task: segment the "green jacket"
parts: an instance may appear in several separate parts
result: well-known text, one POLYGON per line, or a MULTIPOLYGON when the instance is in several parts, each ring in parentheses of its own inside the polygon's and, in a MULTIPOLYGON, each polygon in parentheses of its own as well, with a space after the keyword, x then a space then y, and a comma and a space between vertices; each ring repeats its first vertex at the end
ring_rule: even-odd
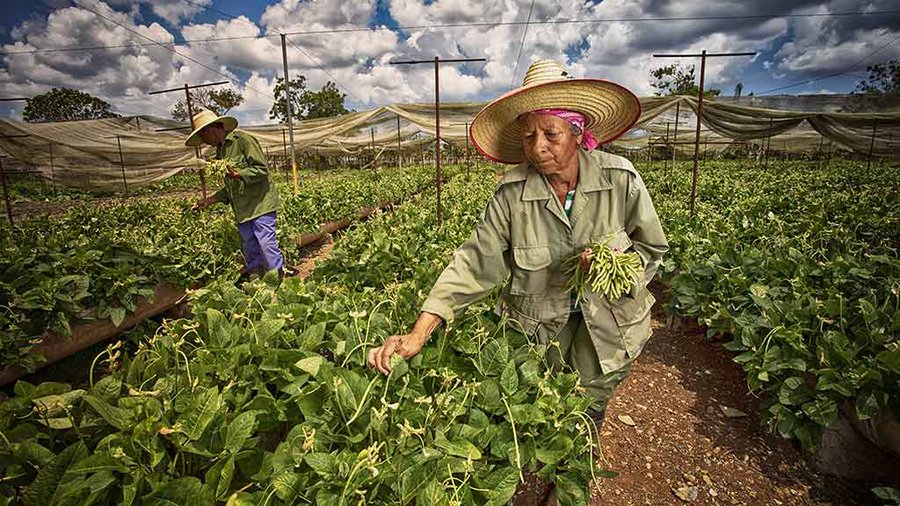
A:
POLYGON ((267 162, 258 141, 248 133, 235 130, 228 134, 223 144, 217 146, 215 158, 229 160, 238 170, 241 179, 224 178, 224 187, 214 194, 219 201, 232 205, 237 223, 242 223, 277 210, 280 205, 276 187, 268 180, 267 162))
POLYGON ((604 374, 617 370, 638 356, 650 335, 650 309, 655 300, 646 286, 659 268, 668 244, 649 194, 640 176, 627 159, 604 152, 579 150, 579 177, 570 221, 545 177, 525 163, 505 174, 471 237, 459 247, 433 287, 422 309, 449 322, 466 306, 509 278, 496 309, 525 333, 546 344, 558 334, 570 317, 570 298, 564 266, 565 260, 580 252, 593 241, 611 238, 610 247, 638 252, 643 260, 645 277, 630 294, 613 301, 592 292, 580 305, 604 374))

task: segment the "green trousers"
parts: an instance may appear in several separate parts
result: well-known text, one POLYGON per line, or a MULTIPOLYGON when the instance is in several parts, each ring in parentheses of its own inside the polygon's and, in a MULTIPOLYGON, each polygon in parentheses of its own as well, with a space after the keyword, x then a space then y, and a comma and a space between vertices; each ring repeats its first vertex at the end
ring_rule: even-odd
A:
POLYGON ((579 375, 582 386, 587 390, 587 394, 594 402, 592 407, 594 411, 593 416, 597 422, 602 422, 608 402, 617 386, 626 378, 630 370, 632 362, 615 371, 604 374, 601 368, 597 354, 584 321, 582 312, 572 312, 568 321, 553 341, 558 342, 558 347, 552 343, 548 351, 548 361, 554 370, 575 370, 579 375))

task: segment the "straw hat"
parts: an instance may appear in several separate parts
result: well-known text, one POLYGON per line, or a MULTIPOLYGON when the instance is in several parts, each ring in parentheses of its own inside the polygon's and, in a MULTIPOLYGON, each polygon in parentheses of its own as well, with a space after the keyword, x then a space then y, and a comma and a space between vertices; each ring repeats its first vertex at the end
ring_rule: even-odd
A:
POLYGON ((600 145, 610 142, 627 132, 637 122, 641 111, 639 99, 625 87, 610 81, 598 79, 572 79, 561 64, 552 60, 540 60, 531 64, 526 73, 522 87, 510 91, 489 103, 480 111, 471 124, 470 137, 475 147, 485 156, 500 163, 515 164, 525 160, 520 126, 517 119, 521 114, 540 109, 555 108, 572 110, 584 114, 587 120, 585 126, 596 138, 600 145))
POLYGON ((202 139, 198 135, 202 129, 209 125, 217 122, 222 123, 225 128, 226 133, 232 131, 237 127, 238 123, 234 117, 228 116, 218 116, 214 113, 206 109, 202 109, 193 116, 192 121, 193 130, 186 140, 185 145, 192 147, 198 146, 202 143, 202 139))

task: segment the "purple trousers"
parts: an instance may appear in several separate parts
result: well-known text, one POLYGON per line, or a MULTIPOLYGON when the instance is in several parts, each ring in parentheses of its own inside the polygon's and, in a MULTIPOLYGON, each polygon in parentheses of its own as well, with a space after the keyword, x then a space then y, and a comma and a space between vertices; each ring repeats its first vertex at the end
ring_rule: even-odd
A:
POLYGON ((238 224, 238 228, 242 241, 242 248, 247 272, 262 271, 266 272, 274 269, 283 270, 283 256, 278 244, 276 236, 276 213, 272 212, 238 224))

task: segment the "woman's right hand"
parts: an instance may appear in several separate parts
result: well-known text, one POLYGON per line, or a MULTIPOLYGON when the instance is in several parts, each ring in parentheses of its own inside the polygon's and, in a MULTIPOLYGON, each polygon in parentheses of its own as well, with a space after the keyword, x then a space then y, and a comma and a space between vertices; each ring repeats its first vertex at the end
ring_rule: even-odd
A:
POLYGON ((384 342, 381 347, 370 350, 368 357, 368 361, 369 365, 385 375, 390 374, 391 370, 390 362, 393 355, 398 354, 404 359, 408 360, 420 352, 427 341, 428 337, 414 333, 390 336, 384 342))
POLYGON ((391 370, 390 362, 394 354, 398 354, 403 358, 408 360, 418 354, 423 348, 432 333, 442 322, 440 317, 432 313, 421 312, 411 332, 404 335, 395 335, 388 337, 380 347, 370 350, 368 356, 368 362, 371 367, 386 375, 390 374, 391 370))

